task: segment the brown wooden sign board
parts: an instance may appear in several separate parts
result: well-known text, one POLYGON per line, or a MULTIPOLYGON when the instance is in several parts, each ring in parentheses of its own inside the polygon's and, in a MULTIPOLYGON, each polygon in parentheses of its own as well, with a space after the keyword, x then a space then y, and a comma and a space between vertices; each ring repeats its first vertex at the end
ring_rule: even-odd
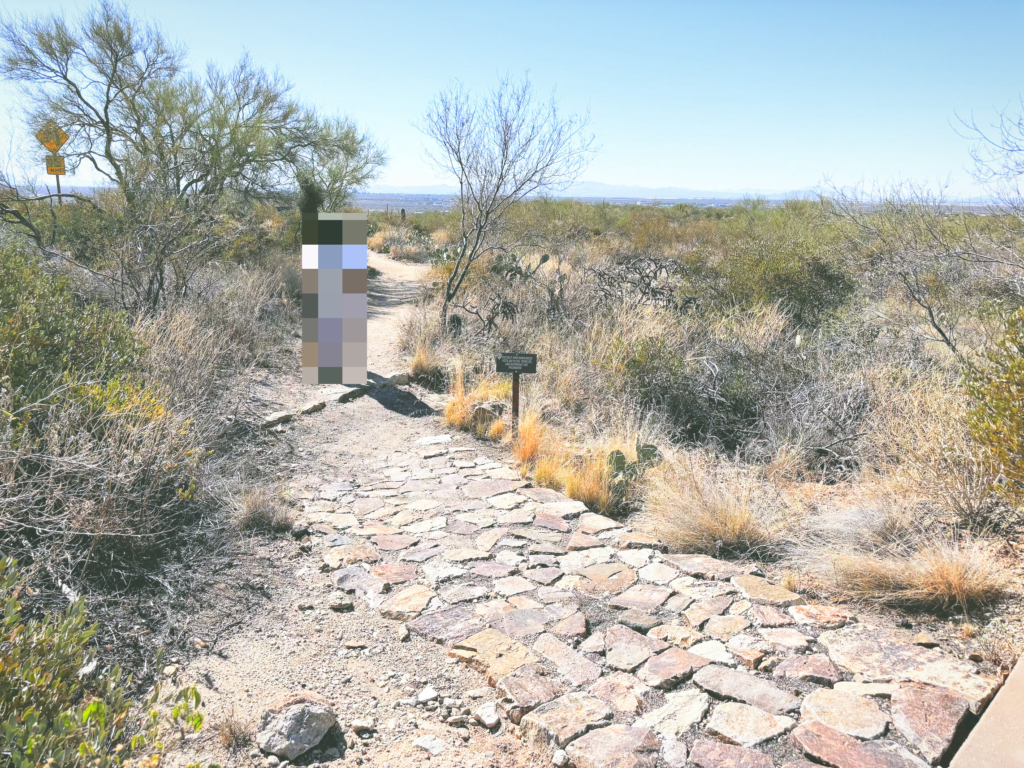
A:
POLYGON ((535 374, 537 369, 537 354, 513 353, 502 353, 496 356, 496 372, 501 373, 522 373, 535 374))

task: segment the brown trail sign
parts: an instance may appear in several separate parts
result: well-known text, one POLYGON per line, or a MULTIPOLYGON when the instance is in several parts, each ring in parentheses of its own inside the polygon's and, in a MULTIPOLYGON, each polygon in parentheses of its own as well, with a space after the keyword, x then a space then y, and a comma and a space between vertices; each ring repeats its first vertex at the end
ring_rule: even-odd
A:
POLYGON ((512 404, 512 421, 514 434, 518 433, 519 409, 519 377, 520 373, 536 374, 537 355, 526 353, 501 353, 496 358, 496 373, 512 373, 513 377, 512 404))

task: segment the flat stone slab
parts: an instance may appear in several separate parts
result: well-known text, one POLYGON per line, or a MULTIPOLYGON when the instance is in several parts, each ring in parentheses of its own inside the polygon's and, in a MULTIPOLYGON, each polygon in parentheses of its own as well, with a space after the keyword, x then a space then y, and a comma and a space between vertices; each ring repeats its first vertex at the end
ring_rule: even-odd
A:
POLYGON ((497 682, 496 689, 502 698, 499 704, 510 721, 518 725, 521 721, 522 717, 537 707, 563 695, 569 691, 568 686, 556 676, 539 664, 534 663, 520 667, 513 672, 504 676, 497 682))
POLYGON ((684 648, 688 648, 694 644, 704 639, 703 635, 692 628, 688 626, 681 626, 666 624, 655 627, 648 631, 647 635, 671 644, 684 648))
POLYGON ((483 499, 514 492, 526 485, 526 481, 498 479, 488 479, 469 482, 461 488, 466 498, 477 499, 483 499))
POLYGON ((367 537, 376 537, 395 534, 402 534, 401 529, 381 523, 374 522, 366 523, 364 522, 361 526, 348 529, 349 534, 367 537))
POLYGON ((353 501, 349 506, 356 515, 365 515, 378 509, 385 506, 385 502, 378 498, 361 498, 353 501))
POLYGON ((838 673, 830 659, 825 654, 814 654, 810 655, 797 655, 791 656, 782 661, 773 671, 773 675, 778 678, 805 680, 825 686, 832 686, 839 682, 838 673))
POLYGON ((738 700, 777 715, 796 710, 800 707, 800 700, 787 692, 754 675, 718 665, 711 665, 698 670, 693 677, 693 681, 702 688, 715 694, 720 697, 738 700))
POLYGON ((650 611, 655 610, 663 604, 673 592, 669 587, 646 584, 639 584, 631 587, 620 594, 608 603, 609 607, 618 608, 635 609, 643 611, 650 611))
POLYGON ((710 705, 710 697, 701 691, 692 689, 666 694, 664 705, 645 714, 634 722, 634 726, 652 728, 663 737, 678 740, 694 725, 702 720, 710 705))
POLYGON ((511 510, 499 511, 496 515, 496 522, 502 526, 529 524, 533 522, 535 516, 532 510, 521 508, 511 510))
POLYGON ((748 574, 753 570, 754 565, 732 563, 716 559, 706 555, 694 554, 677 554, 675 555, 665 555, 661 558, 669 565, 684 574, 706 579, 726 580, 734 576, 748 574))
POLYGON ((577 530, 571 536, 565 547, 570 551, 575 551, 607 546, 604 541, 594 536, 582 533, 577 530))
POLYGON ((589 684, 601 678, 602 672, 601 667, 575 651, 552 634, 542 634, 534 644, 533 650, 554 664, 560 674, 575 686, 581 686, 589 684))
POLYGON ((638 575, 641 580, 657 584, 667 584, 675 579, 679 577, 679 572, 664 563, 656 562, 641 567, 638 571, 638 575))
POLYGON ((716 615, 709 618, 703 628, 703 632, 707 635, 714 638, 722 640, 727 640, 750 626, 750 622, 741 616, 729 615, 716 615))
POLYGON ((623 725, 614 725, 593 730, 573 742, 565 749, 575 768, 654 768, 658 760, 661 745, 660 741, 650 729, 623 725))
POLYGON ((604 636, 606 663, 613 668, 625 671, 632 671, 645 662, 652 654, 663 651, 669 647, 665 642, 643 635, 625 626, 615 624, 605 629, 604 636))
POLYGON ((586 513, 588 510, 587 506, 581 501, 567 499, 562 501, 552 502, 545 502, 541 504, 538 511, 555 514, 563 518, 576 518, 582 513, 586 513))
POLYGON ((735 746, 714 741, 698 740, 694 744, 689 756, 690 762, 702 768, 774 768, 774 763, 768 755, 748 748, 735 746))
POLYGON ((665 551, 666 547, 660 540, 655 537, 645 533, 633 531, 621 531, 614 536, 614 543, 621 549, 636 549, 649 548, 661 551, 665 551))
POLYGON ((843 768, 925 768, 928 764, 897 744, 887 741, 862 742, 814 720, 800 723, 791 734, 791 741, 807 755, 824 764, 843 768))
POLYGON ((461 660, 484 674, 489 685, 494 686, 497 680, 522 666, 540 660, 526 646, 494 629, 486 629, 456 643, 448 654, 461 660))
POLYGON ((658 626, 662 623, 662 619, 642 610, 631 608, 625 610, 617 617, 618 623, 628 627, 642 634, 648 634, 650 630, 658 626))
POLYGON ((739 633, 729 638, 726 648, 728 653, 738 660, 749 669, 756 669, 770 648, 765 642, 746 633, 739 633))
POLYGON ((800 624, 827 629, 834 629, 847 625, 853 618, 853 613, 840 606, 818 604, 807 604, 805 605, 794 605, 788 609, 789 614, 800 624))
POLYGON ((494 590, 497 594, 508 597, 530 591, 536 588, 537 584, 521 576, 511 576, 499 579, 494 582, 494 590))
MULTIPOLYGON (((909 685, 893 694, 891 701, 891 714, 893 723, 899 732, 934 765, 942 760, 956 735, 957 730, 969 711, 969 702, 959 696, 927 686, 909 685)), ((1019 732, 1019 723, 1016 728, 1019 732)))
POLYGON ((766 642, 774 647, 788 652, 805 650, 812 639, 796 629, 783 627, 781 628, 761 628, 759 633, 766 642))
POLYGON ((615 550, 606 546, 575 551, 559 557, 559 565, 567 574, 579 573, 586 568, 598 564, 609 563, 615 555, 615 550))
POLYGON ((469 572, 487 578, 501 579, 517 572, 517 568, 497 562, 481 562, 473 565, 469 572))
POLYGON ((608 703, 618 712, 637 714, 642 706, 646 696, 650 693, 650 688, 633 675, 623 672, 617 672, 600 678, 587 689, 588 693, 608 703))
POLYGON ((585 534, 595 534, 604 531, 622 527, 621 524, 605 516, 590 512, 586 512, 580 515, 578 530, 585 534))
POLYGON ((485 620, 469 606, 457 606, 449 609, 424 614, 406 623, 407 629, 412 633, 444 645, 452 645, 484 629, 486 625, 485 620))
POLYGON ((444 602, 451 604, 455 604, 477 600, 489 594, 489 590, 485 587, 469 584, 457 584, 440 590, 439 595, 444 602))
POLYGON ((748 611, 748 616, 756 625, 766 627, 777 627, 791 625, 795 622, 790 616, 774 607, 765 605, 755 605, 748 611))
POLYGON ((399 559, 406 561, 421 563, 444 552, 444 547, 440 545, 428 545, 404 551, 399 559))
POLYGON ((656 688, 670 689, 675 687, 681 682, 688 678, 697 670, 711 663, 709 659, 695 654, 678 647, 670 648, 654 656, 640 669, 638 676, 644 683, 656 688))
POLYGON ((833 662, 850 673, 861 675, 865 682, 910 681, 948 689, 971 702, 972 711, 977 713, 992 696, 999 685, 998 681, 978 674, 972 664, 949 656, 939 649, 923 647, 913 644, 913 632, 905 630, 885 629, 861 625, 856 625, 821 633, 818 640, 827 650, 833 662))
POLYGON ((542 611, 534 608, 520 608, 493 617, 488 621, 492 626, 510 636, 518 638, 539 634, 544 631, 549 620, 549 616, 542 611))
POLYGON ((410 547, 418 543, 419 539, 416 537, 398 533, 400 534, 391 534, 374 536, 372 540, 379 550, 386 551, 399 551, 410 547))
POLYGON ((566 532, 570 530, 569 524, 562 518, 552 513, 546 512, 540 512, 534 517, 533 525, 561 532, 566 532))
MULTIPOLYGON (((556 491, 545 488, 524 488, 519 491, 520 494, 540 504, 551 503, 557 503, 569 501, 564 495, 556 491)), ((586 507, 583 505, 585 511, 586 507)))
POLYGON ((575 588, 579 591, 596 597, 611 594, 618 594, 634 584, 637 578, 635 571, 620 563, 603 563, 590 566, 579 571, 579 575, 584 578, 575 588))
POLYGON ((561 637, 571 638, 582 638, 586 636, 586 631, 587 623, 585 614, 578 611, 559 621, 550 628, 551 633, 561 637))
POLYGON ((414 580, 417 574, 417 566, 413 565, 406 565, 394 563, 387 563, 373 565, 370 570, 371 574, 381 579, 387 584, 392 585, 403 583, 414 580))
POLYGON ((348 545, 333 547, 323 553, 323 561, 327 569, 334 570, 353 565, 360 562, 375 563, 380 559, 380 552, 370 542, 359 542, 348 545))
POLYGON ((719 736, 728 742, 743 747, 753 747, 790 730, 796 725, 796 720, 782 715, 773 715, 753 706, 731 702, 727 702, 718 705, 714 710, 706 726, 708 732, 719 736))
POLYGON ((713 640, 705 640, 694 645, 689 649, 691 653, 701 656, 719 664, 730 665, 735 665, 737 660, 731 653, 726 645, 720 641, 711 639, 713 640))
POLYGON ((487 501, 493 508, 506 510, 517 507, 527 502, 529 498, 516 493, 507 493, 487 498, 487 501))
POLYGON ((605 726, 611 721, 613 713, 609 705, 597 698, 584 693, 576 692, 567 694, 541 705, 522 718, 521 725, 524 742, 536 749, 543 749, 561 748, 593 729, 605 726))
POLYGON ((709 619, 713 616, 718 615, 727 610, 732 603, 732 598, 724 596, 701 600, 694 603, 684 611, 684 615, 692 628, 699 629, 709 619))
POLYGON ((497 528, 489 528, 479 535, 475 542, 477 549, 488 553, 507 533, 509 529, 502 527, 497 528))
POLYGON ((426 608, 432 598, 436 595, 434 591, 423 585, 416 584, 402 590, 381 604, 380 609, 381 615, 387 618, 400 621, 407 621, 413 619, 426 608))
POLYGON ((464 548, 455 548, 447 550, 444 554, 444 559, 453 562, 465 562, 489 559, 491 554, 478 549, 464 548))
POLYGON ((737 587, 745 597, 753 603, 778 607, 787 607, 804 603, 804 598, 797 594, 778 585, 773 584, 765 579, 751 575, 739 575, 731 578, 731 583, 737 587))
POLYGON ((558 567, 542 567, 540 568, 534 568, 526 570, 523 574, 526 578, 543 585, 547 586, 558 580, 564 574, 558 567))
POLYGON ((861 697, 847 692, 837 691, 827 688, 821 688, 810 693, 804 700, 801 706, 802 721, 816 720, 834 729, 851 736, 866 740, 877 738, 885 733, 889 719, 870 698, 861 697))

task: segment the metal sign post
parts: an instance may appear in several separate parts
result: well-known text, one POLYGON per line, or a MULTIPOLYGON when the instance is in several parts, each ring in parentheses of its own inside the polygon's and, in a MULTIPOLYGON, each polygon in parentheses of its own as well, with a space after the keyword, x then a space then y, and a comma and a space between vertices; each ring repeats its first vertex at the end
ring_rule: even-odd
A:
POLYGON ((66 174, 64 158, 55 153, 66 143, 69 137, 53 120, 48 120, 36 135, 41 144, 52 153, 46 157, 47 174, 54 175, 56 180, 58 201, 61 197, 60 176, 66 174))
POLYGON ((513 435, 518 433, 520 384, 519 379, 520 373, 536 374, 537 354, 513 353, 501 353, 496 358, 496 372, 501 373, 512 373, 513 378, 512 401, 512 413, 513 435))

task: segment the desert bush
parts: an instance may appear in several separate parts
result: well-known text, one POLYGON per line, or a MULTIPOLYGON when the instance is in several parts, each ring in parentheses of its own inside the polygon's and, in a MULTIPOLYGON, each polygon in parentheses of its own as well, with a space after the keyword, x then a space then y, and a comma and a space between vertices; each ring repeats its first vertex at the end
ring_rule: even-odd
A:
POLYGON ((276 532, 288 529, 292 523, 289 511, 280 492, 274 489, 263 487, 244 491, 232 500, 234 509, 234 523, 239 530, 247 532, 276 532))
POLYGON ((997 484, 990 478, 991 485, 1012 502, 1019 503, 1024 497, 1024 415, 1021 411, 1021 404, 1024 400, 1024 310, 1020 310, 1008 320, 1004 334, 988 352, 979 367, 968 373, 968 384, 971 400, 967 416, 967 422, 971 433, 998 468, 1003 482, 997 484))
POLYGON ((674 551, 749 557, 757 559, 772 559, 780 555, 794 529, 794 513, 786 509, 773 490, 734 467, 715 466, 712 460, 695 452, 669 454, 662 465, 648 471, 644 483, 644 510, 638 523, 663 541, 674 551))
POLYGON ((195 688, 182 689, 170 699, 174 705, 169 718, 162 719, 155 706, 160 702, 158 686, 141 706, 133 703, 124 691, 131 679, 124 679, 119 668, 100 670, 89 647, 97 626, 87 626, 83 599, 76 600, 61 616, 24 617, 19 596, 22 586, 15 561, 4 557, 0 561, 0 670, 0 733, 6 765, 16 768, 37 768, 42 765, 99 768, 125 765, 157 767, 162 746, 159 735, 169 726, 183 725, 194 731, 202 726, 202 715, 195 711, 201 701, 195 688))

